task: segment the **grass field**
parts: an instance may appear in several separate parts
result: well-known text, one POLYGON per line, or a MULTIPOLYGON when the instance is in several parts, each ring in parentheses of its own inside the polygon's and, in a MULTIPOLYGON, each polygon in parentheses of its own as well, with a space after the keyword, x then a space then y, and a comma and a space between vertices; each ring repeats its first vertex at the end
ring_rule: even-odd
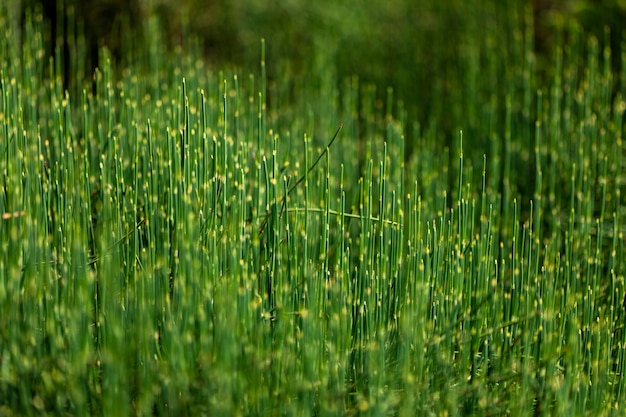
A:
POLYGON ((22 27, 0 5, 0 93, 0 415, 206 416, 426 416, 475 415, 538 416, 621 415, 625 414, 626 302, 624 247, 626 219, 624 145, 626 102, 626 51, 615 56, 606 39, 591 38, 575 28, 564 29, 547 65, 538 70, 531 17, 511 7, 507 28, 469 16, 462 51, 447 70, 443 58, 434 58, 432 90, 414 96, 338 74, 329 55, 312 55, 308 72, 266 59, 267 44, 259 41, 257 65, 244 68, 211 66, 193 41, 180 48, 166 48, 156 18, 143 22, 145 37, 129 41, 118 60, 103 47, 94 76, 86 72, 87 46, 80 30, 67 34, 71 84, 65 85, 63 59, 47 56, 42 16, 30 13, 22 27))

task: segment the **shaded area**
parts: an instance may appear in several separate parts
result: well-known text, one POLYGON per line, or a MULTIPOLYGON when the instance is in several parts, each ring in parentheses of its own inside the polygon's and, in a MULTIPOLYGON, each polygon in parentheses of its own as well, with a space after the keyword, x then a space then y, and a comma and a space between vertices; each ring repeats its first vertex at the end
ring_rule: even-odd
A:
POLYGON ((41 7, 49 28, 51 56, 54 43, 67 42, 69 25, 83 25, 88 47, 91 51, 92 65, 97 65, 97 47, 105 45, 111 49, 114 57, 121 57, 120 49, 127 47, 132 39, 122 39, 121 28, 128 29, 136 36, 142 35, 144 21, 154 13, 160 19, 163 38, 170 47, 188 44, 190 38, 198 38, 206 55, 216 63, 231 63, 239 66, 258 62, 259 38, 266 37, 268 46, 268 61, 274 65, 285 60, 300 71, 311 70, 315 63, 311 61, 322 52, 342 76, 358 75, 364 80, 383 86, 389 85, 412 94, 431 84, 438 73, 428 66, 434 60, 454 64, 456 55, 462 53, 463 39, 476 21, 485 25, 483 32, 492 24, 505 28, 508 23, 502 11, 518 8, 522 16, 526 9, 531 11, 536 36, 535 47, 539 54, 549 55, 562 29, 574 21, 603 41, 605 28, 609 28, 613 34, 610 39, 613 50, 618 51, 626 13, 625 3, 615 0, 590 1, 576 0, 539 0, 510 2, 503 6, 486 3, 476 6, 458 0, 413 2, 405 0, 393 0, 380 4, 374 1, 367 8, 350 0, 327 2, 237 0, 233 1, 165 0, 150 2, 139 0, 100 0, 85 2, 74 0, 24 0, 17 3, 22 13, 28 8, 41 7))

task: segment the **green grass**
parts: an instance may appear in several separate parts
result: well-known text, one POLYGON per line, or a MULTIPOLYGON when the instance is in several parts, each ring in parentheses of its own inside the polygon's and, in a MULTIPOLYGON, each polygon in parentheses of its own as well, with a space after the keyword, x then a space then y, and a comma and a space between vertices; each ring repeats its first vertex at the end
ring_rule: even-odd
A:
MULTIPOLYGON (((483 415, 620 415, 626 398, 623 374, 626 359, 623 164, 625 74, 612 71, 610 49, 572 29, 563 48, 554 51, 554 69, 545 85, 535 71, 531 22, 511 12, 518 25, 508 30, 491 27, 485 41, 474 28, 462 58, 464 80, 454 80, 456 105, 443 100, 445 75, 433 82, 433 91, 412 103, 432 108, 428 121, 414 119, 393 90, 361 84, 357 78, 338 79, 331 62, 319 56, 314 71, 301 76, 282 65, 274 78, 267 78, 264 42, 258 68, 218 70, 206 64, 195 45, 166 52, 155 19, 145 22, 147 44, 130 46, 119 66, 103 48, 96 75, 79 77, 64 91, 61 62, 46 56, 41 17, 27 18, 21 43, 18 28, 3 7, 0 20, 4 40, 0 45, 1 137, 0 160, 0 414, 5 415, 483 415), (482 44, 492 42, 494 50, 507 50, 508 39, 516 40, 502 61, 482 44), (447 114, 466 123, 448 138, 447 114)), ((71 62, 79 75, 86 56, 79 32, 71 36, 71 62)))

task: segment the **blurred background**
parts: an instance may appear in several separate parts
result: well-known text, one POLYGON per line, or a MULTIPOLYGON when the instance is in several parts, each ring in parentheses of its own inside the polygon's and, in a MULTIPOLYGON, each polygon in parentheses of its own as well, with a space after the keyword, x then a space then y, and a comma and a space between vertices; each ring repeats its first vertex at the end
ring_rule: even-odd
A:
POLYGON ((340 76, 357 75, 363 80, 383 87, 392 86, 401 91, 408 87, 424 87, 432 84, 433 77, 449 73, 444 67, 455 65, 456 57, 463 54, 464 38, 482 32, 486 37, 493 28, 502 31, 519 29, 519 21, 532 24, 535 36, 535 49, 540 54, 548 54, 564 26, 577 25, 584 31, 596 35, 601 42, 606 39, 604 32, 608 27, 614 52, 618 50, 626 22, 626 0, 515 0, 504 2, 493 1, 435 0, 388 0, 384 2, 359 0, 158 0, 7 0, 22 22, 27 9, 42 9, 49 36, 47 41, 50 51, 67 36, 69 22, 83 26, 89 47, 96 49, 92 56, 97 58, 97 47, 106 44, 118 58, 119 50, 131 40, 120 38, 121 29, 129 29, 136 36, 144 36, 145 22, 151 15, 158 18, 165 43, 168 47, 184 46, 191 41, 199 43, 207 57, 218 66, 229 64, 240 67, 258 64, 260 38, 266 38, 268 66, 288 64, 297 72, 307 72, 317 65, 332 65, 340 76))
POLYGON ((122 60, 142 54, 134 45, 146 45, 140 39, 153 36, 157 26, 161 40, 159 47, 170 49, 199 48, 211 66, 260 73, 260 38, 266 39, 267 78, 271 82, 278 75, 290 74, 319 83, 319 74, 330 74, 337 84, 357 78, 360 85, 375 85, 377 97, 384 103, 388 87, 392 87, 394 99, 401 101, 410 119, 424 126, 436 122, 440 132, 453 132, 461 126, 471 133, 472 121, 467 119, 472 110, 464 107, 468 94, 483 95, 485 102, 497 100, 497 106, 503 107, 503 92, 522 76, 514 71, 522 65, 531 66, 532 76, 540 79, 553 77, 555 46, 566 43, 568 37, 594 35, 602 52, 607 45, 611 47, 611 65, 619 72, 626 19, 626 0, 474 0, 388 0, 384 1, 344 0, 7 0, 17 20, 24 22, 26 14, 31 10, 42 11, 45 30, 44 43, 49 54, 64 60, 64 83, 66 87, 83 82, 74 78, 91 74, 98 63, 98 49, 106 45, 119 69, 131 64, 122 60), (74 71, 67 65, 77 33, 84 33, 84 44, 88 51, 85 71, 74 71), (535 55, 526 57, 528 42, 535 55), (497 56, 501 63, 494 66, 492 56, 497 56), (428 107, 423 103, 437 103, 428 107))

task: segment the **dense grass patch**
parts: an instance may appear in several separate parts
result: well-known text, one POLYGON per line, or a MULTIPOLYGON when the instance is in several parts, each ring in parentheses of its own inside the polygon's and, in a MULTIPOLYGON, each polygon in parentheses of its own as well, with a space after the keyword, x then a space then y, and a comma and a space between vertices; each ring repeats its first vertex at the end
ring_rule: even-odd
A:
POLYGON ((612 70, 609 44, 570 30, 563 47, 554 51, 554 68, 545 84, 536 72, 531 21, 511 10, 512 28, 489 27, 489 36, 465 38, 462 79, 436 78, 431 94, 413 100, 432 109, 427 123, 417 123, 391 90, 360 83, 357 77, 339 80, 329 57, 312 57, 312 71, 296 75, 284 64, 269 78, 263 42, 258 67, 224 71, 207 66, 196 44, 172 51, 164 47, 156 19, 146 20, 146 44, 133 45, 116 65, 106 49, 101 50, 96 74, 82 74, 86 46, 80 32, 70 35, 70 63, 79 81, 64 89, 62 59, 45 56, 41 15, 28 16, 22 35, 4 7, 0 15, 4 41, 0 45, 0 124, 0 415, 373 415, 606 415, 622 413, 624 401, 625 320, 623 154, 625 75, 612 70), (465 123, 450 137, 448 115, 465 123), (456 103, 441 99, 452 85, 456 103))

